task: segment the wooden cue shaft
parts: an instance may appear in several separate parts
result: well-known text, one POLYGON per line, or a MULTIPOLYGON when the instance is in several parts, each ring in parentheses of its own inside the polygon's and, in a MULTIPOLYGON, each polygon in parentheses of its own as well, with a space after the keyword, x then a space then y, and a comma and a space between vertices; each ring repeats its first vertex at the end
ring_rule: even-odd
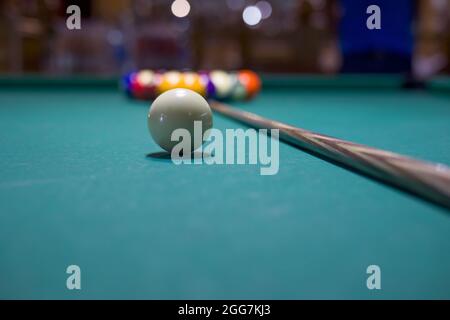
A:
POLYGON ((394 153, 342 140, 299 128, 276 121, 264 118, 255 114, 233 108, 224 103, 211 100, 210 104, 213 111, 220 113, 252 127, 270 129, 279 129, 279 138, 283 140, 342 164, 393 185, 401 188, 447 208, 450 209, 450 168, 445 165, 421 161, 394 153))

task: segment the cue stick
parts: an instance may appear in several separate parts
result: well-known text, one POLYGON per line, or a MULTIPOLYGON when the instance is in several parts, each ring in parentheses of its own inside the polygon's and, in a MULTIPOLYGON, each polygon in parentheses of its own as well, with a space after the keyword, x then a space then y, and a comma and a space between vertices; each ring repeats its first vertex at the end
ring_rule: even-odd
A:
POLYGON ((212 110, 252 127, 267 129, 279 129, 279 136, 282 140, 311 152, 332 160, 338 163, 366 174, 370 176, 415 194, 435 203, 450 209, 450 168, 446 165, 421 161, 394 153, 324 135, 296 127, 280 122, 264 118, 258 115, 245 111, 239 110, 219 101, 209 101, 212 110))

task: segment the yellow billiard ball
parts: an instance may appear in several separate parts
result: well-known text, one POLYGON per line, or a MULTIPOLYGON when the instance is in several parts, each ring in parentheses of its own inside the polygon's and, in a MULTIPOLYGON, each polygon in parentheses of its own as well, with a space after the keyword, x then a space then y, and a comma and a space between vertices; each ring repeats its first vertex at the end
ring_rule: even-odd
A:
POLYGON ((158 95, 170 90, 181 87, 182 74, 180 72, 176 71, 169 71, 162 74, 158 85, 157 86, 157 90, 156 90, 158 95))
POLYGON ((181 82, 180 87, 182 88, 189 89, 195 92, 196 92, 204 97, 206 96, 206 87, 199 74, 192 72, 184 72, 181 77, 181 82))

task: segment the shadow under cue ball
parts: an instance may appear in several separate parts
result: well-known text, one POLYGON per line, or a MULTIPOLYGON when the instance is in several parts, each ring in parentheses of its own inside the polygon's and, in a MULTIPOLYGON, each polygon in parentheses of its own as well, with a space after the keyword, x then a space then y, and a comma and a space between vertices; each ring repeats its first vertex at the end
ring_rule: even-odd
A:
POLYGON ((198 149, 203 143, 203 141, 194 141, 194 121, 202 121, 202 134, 207 130, 212 128, 212 111, 207 101, 199 94, 191 90, 182 88, 176 88, 163 93, 156 98, 150 107, 148 115, 148 128, 153 139, 160 147, 169 152, 181 141, 171 141, 172 132, 177 129, 182 128, 188 130, 191 136, 191 151, 198 149))

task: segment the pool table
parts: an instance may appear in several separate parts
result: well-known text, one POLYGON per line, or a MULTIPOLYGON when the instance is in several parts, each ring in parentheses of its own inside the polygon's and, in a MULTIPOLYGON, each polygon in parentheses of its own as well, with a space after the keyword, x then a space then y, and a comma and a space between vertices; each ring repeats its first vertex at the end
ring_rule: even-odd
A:
MULTIPOLYGON (((281 142, 279 174, 262 177, 256 165, 175 165, 169 158, 156 156, 161 151, 148 134, 146 116, 150 102, 131 100, 119 90, 116 79, 80 77, 58 78, 34 76, 16 77, 2 76, 0 84, 0 299, 378 299, 450 299, 450 211, 281 142), (81 290, 68 290, 66 267, 77 264, 81 269, 81 290), (381 290, 369 290, 366 284, 370 264, 381 268, 381 290)), ((233 106, 273 119, 325 134, 430 161, 450 165, 450 98, 448 80, 437 81, 425 90, 404 90, 402 77, 352 75, 332 77, 263 75, 263 91, 250 102, 232 102, 233 106)), ((222 130, 245 126, 216 113, 213 127, 222 130)))

